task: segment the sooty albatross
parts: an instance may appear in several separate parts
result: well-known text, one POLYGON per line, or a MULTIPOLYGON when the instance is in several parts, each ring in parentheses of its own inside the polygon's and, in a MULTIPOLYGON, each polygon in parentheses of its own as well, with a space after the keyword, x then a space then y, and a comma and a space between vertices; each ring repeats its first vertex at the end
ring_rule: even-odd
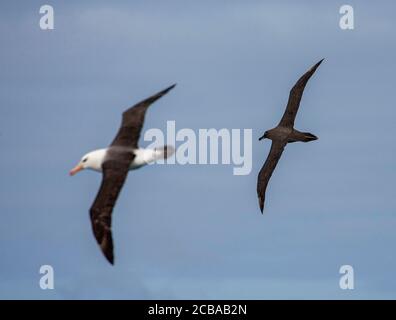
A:
POLYGON ((298 142, 296 141, 307 142, 319 139, 314 135, 307 132, 301 132, 295 129, 294 128, 294 122, 306 84, 324 59, 322 59, 304 74, 296 83, 290 91, 289 98, 286 109, 280 122, 277 127, 267 131, 264 134, 259 140, 266 138, 272 140, 271 148, 268 156, 258 175, 257 188, 257 192, 260 209, 263 214, 265 194, 268 183, 287 143, 298 142))

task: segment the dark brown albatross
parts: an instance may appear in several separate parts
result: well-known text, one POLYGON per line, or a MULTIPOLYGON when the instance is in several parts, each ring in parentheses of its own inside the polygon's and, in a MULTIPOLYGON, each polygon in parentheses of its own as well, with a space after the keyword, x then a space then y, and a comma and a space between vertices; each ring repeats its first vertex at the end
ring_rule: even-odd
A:
POLYGON ((258 175, 257 190, 258 199, 261 212, 263 213, 265 198, 265 194, 268 183, 287 143, 298 142, 296 141, 307 142, 319 139, 314 135, 307 132, 301 132, 295 129, 294 128, 294 122, 306 84, 324 59, 322 59, 317 63, 302 76, 291 89, 287 106, 283 116, 278 126, 265 132, 263 136, 258 139, 261 140, 265 138, 272 140, 271 148, 268 156, 258 175))
POLYGON ((93 151, 85 155, 76 167, 69 172, 71 176, 84 169, 90 169, 104 173, 99 191, 93 204, 90 210, 90 216, 94 235, 104 255, 111 264, 114 264, 113 244, 111 228, 111 220, 112 212, 120 192, 130 170, 136 169, 157 160, 166 158, 173 154, 174 148, 170 146, 166 146, 154 149, 139 149, 138 142, 143 125, 146 111, 151 104, 163 96, 176 86, 174 84, 166 89, 138 103, 123 113, 121 126, 114 140, 108 148, 93 151))

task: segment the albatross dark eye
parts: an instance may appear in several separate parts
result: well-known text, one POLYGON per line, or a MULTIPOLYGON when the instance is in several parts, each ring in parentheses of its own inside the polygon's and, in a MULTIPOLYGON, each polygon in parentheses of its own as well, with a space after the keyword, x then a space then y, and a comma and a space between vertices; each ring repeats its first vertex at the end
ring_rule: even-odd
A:
POLYGON ((85 160, 84 158, 82 162, 85 163, 88 159, 89 158, 85 158, 85 160))

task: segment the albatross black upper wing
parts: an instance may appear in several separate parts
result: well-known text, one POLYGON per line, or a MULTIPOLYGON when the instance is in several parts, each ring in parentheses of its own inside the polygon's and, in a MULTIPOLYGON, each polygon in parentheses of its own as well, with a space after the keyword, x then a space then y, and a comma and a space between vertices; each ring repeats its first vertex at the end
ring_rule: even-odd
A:
POLYGON ((120 128, 116 136, 111 145, 112 146, 125 146, 134 148, 138 148, 138 142, 143 125, 146 111, 151 104, 163 96, 176 86, 175 84, 138 103, 124 112, 122 118, 122 123, 120 128))
POLYGON ((263 212, 264 207, 265 195, 268 183, 275 168, 281 156, 285 146, 288 143, 284 142, 278 142, 274 141, 276 142, 272 142, 271 148, 268 156, 263 166, 260 171, 258 176, 257 187, 257 193, 261 212, 263 212))
POLYGON ((133 159, 134 155, 126 152, 121 155, 119 155, 117 160, 111 158, 103 164, 103 176, 101 186, 94 202, 90 210, 90 216, 94 235, 103 253, 109 262, 112 264, 114 263, 113 246, 111 227, 112 212, 120 192, 128 174, 129 166, 133 159))
POLYGON ((325 59, 322 59, 307 71, 296 83, 290 91, 288 103, 284 114, 278 126, 290 127, 290 128, 294 127, 294 123, 295 119, 305 87, 308 81, 322 62, 325 59))

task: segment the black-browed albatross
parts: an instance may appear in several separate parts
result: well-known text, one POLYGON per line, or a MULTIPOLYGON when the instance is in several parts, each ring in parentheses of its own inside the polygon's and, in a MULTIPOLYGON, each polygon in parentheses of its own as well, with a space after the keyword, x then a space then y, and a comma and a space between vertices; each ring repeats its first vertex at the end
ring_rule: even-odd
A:
POLYGON ((114 140, 108 148, 93 151, 85 155, 76 167, 69 172, 71 176, 84 169, 90 169, 104 173, 99 191, 93 204, 90 210, 90 216, 94 235, 104 255, 111 264, 114 264, 113 243, 111 229, 111 215, 119 194, 126 179, 129 170, 137 169, 147 164, 157 160, 166 158, 174 153, 174 148, 170 146, 166 146, 156 149, 142 149, 138 147, 138 142, 143 125, 146 111, 151 104, 163 96, 176 86, 174 84, 166 89, 138 103, 123 113, 121 126, 114 140))
POLYGON ((314 135, 307 132, 301 132, 295 129, 294 128, 294 122, 298 110, 305 86, 310 78, 314 73, 324 59, 322 59, 304 74, 296 83, 290 91, 289 98, 286 109, 278 126, 265 132, 263 136, 258 139, 261 140, 265 138, 272 140, 271 148, 268 156, 258 175, 257 188, 257 193, 261 212, 263 213, 266 189, 269 181, 287 143, 298 142, 296 141, 307 142, 319 139, 314 135))

